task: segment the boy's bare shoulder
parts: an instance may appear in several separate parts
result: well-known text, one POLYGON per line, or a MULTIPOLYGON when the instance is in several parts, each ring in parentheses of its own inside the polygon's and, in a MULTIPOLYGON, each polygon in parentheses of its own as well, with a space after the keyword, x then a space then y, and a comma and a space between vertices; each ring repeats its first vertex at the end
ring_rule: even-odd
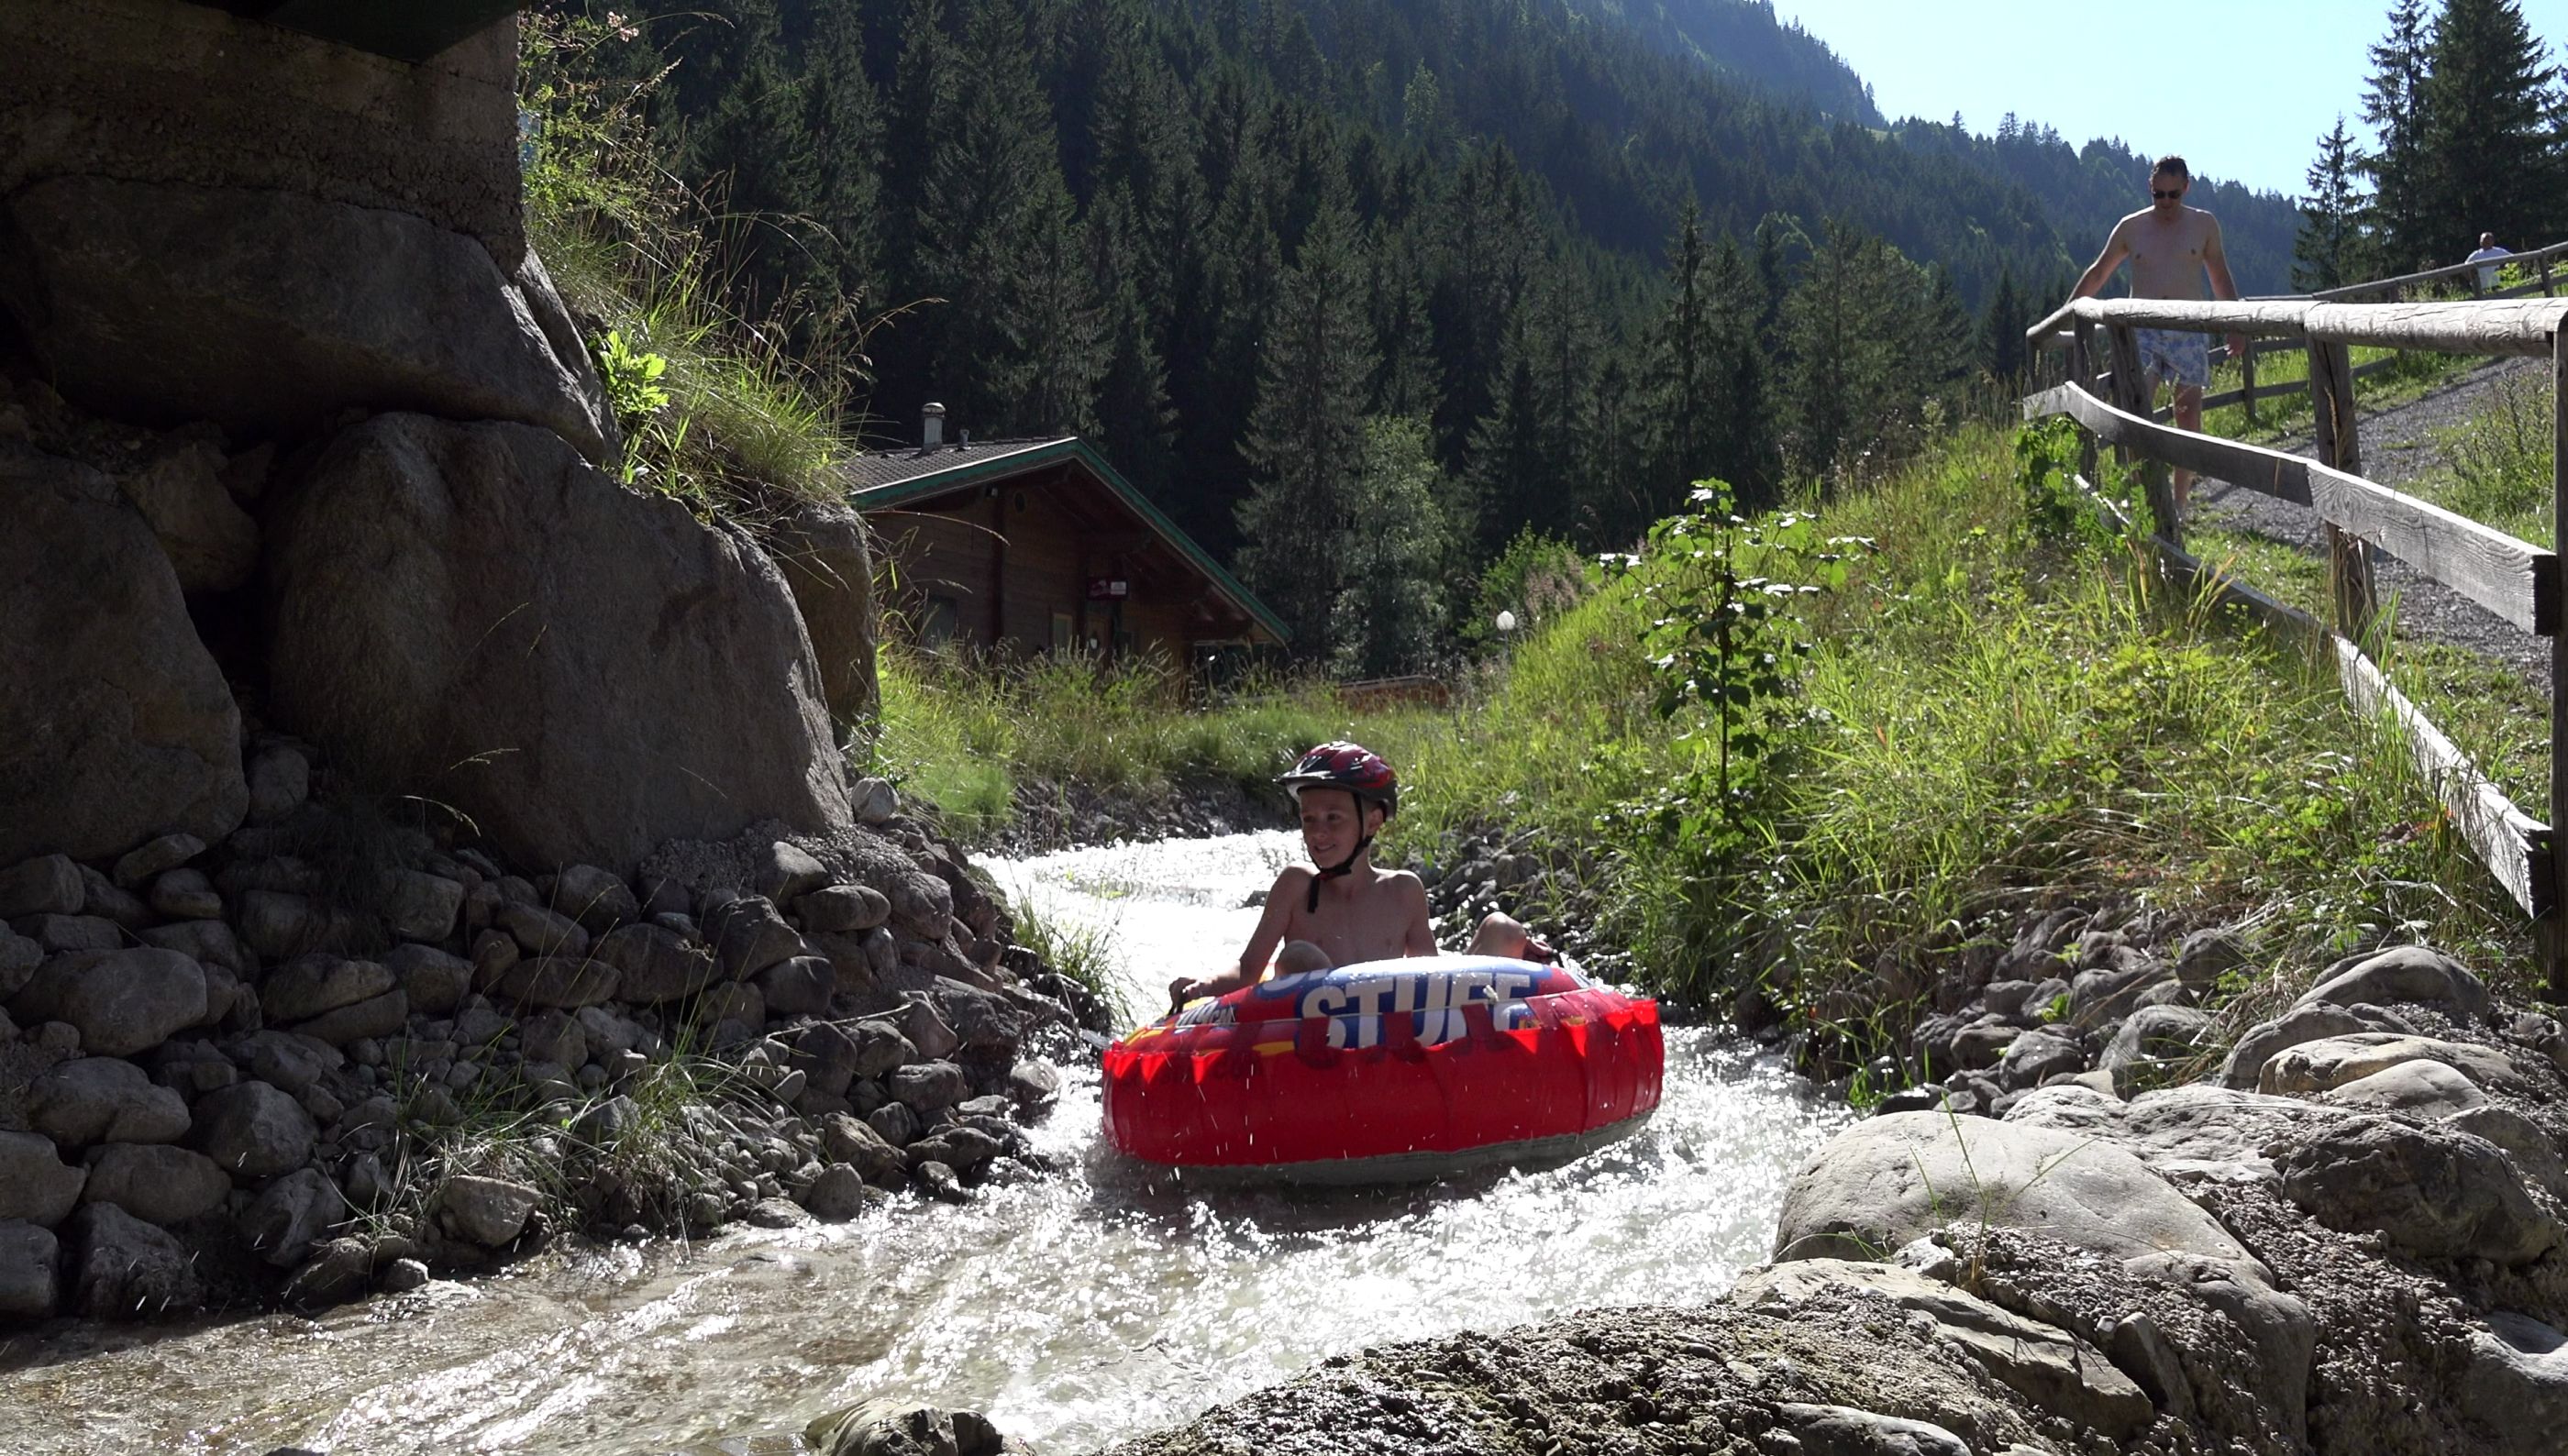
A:
POLYGON ((1274 883, 1274 890, 1279 891, 1289 888, 1301 888, 1316 877, 1316 871, 1312 866, 1297 863, 1287 865, 1280 871, 1274 883))

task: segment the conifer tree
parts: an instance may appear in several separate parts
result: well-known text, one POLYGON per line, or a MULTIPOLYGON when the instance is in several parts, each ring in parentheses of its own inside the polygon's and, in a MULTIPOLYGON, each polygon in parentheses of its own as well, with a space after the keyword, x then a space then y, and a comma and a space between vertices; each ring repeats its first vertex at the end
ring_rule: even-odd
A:
POLYGON ((1441 614, 1437 586, 1448 528, 1443 502, 1451 494, 1434 458, 1431 432, 1423 418, 1378 417, 1365 421, 1353 492, 1360 503, 1357 528, 1348 533, 1341 557, 1345 578, 1336 606, 1333 628, 1339 672, 1353 678, 1379 678, 1419 671, 1434 657, 1441 614))
POLYGON ((1057 174, 1040 177, 1021 252, 999 260, 1005 270, 997 302, 997 338, 1006 352, 981 362, 1002 412, 991 423, 994 432, 1045 437, 1095 432, 1096 390, 1109 365, 1108 344, 1094 293, 1093 264, 1084 226, 1074 215, 1071 201, 1057 174))
POLYGON ((2026 331, 2031 325, 2030 308, 2016 284, 2011 267, 2002 269, 1983 323, 1983 362, 1993 378, 2009 389, 2019 389, 2026 377, 2026 331))
POLYGON ((1803 277, 1785 305, 1783 327, 1792 355, 1785 394, 1790 406, 1792 452, 1797 466, 1827 482, 1888 435, 1902 407, 1924 392, 1902 387, 1900 345, 1908 335, 1899 316, 1923 304, 1926 292, 1916 268, 1876 236, 1831 219, 1803 277))
POLYGON ((826 242, 821 262, 833 280, 838 298, 858 308, 881 307, 879 214, 882 119, 879 100, 865 70, 862 14, 856 7, 832 6, 817 13, 804 89, 813 158, 810 211, 826 242))
POLYGON ((2421 146, 2425 216, 2418 238, 2428 256, 2440 262, 2459 262, 2483 230, 2518 245, 2543 241, 2561 214, 2558 143, 2550 111, 2557 70, 2543 63, 2544 48, 2532 35, 2515 0, 2447 0, 2433 25, 2425 80, 2421 146))
POLYGON ((1135 245, 1128 194, 1119 185, 1103 194, 1088 219, 1094 281, 1102 312, 1106 366, 1097 386, 1096 420, 1103 446, 1120 470, 1151 497, 1164 501, 1172 481, 1172 411, 1168 400, 1165 371, 1153 340, 1149 318, 1134 276, 1135 245))
POLYGON ((2428 130, 2426 77, 2429 39, 2423 0, 2396 0, 2384 39, 2369 50, 2375 68, 2363 103, 2365 120, 2374 128, 2378 148, 2364 156, 2361 164, 2374 189, 2368 225, 2378 247, 2377 262, 2393 273, 2418 267, 2427 256, 2426 230, 2430 189, 2424 150, 2428 130))
POLYGON ((2295 246, 2294 287, 2306 292, 2322 291, 2356 281, 2361 246, 2360 221, 2363 204, 2358 170, 2360 161, 2341 114, 2331 132, 2318 140, 2318 154, 2305 175, 2309 192, 2300 200, 2304 218, 2295 246))
POLYGON ((1352 533, 1362 528, 1356 491, 1364 435, 1365 388, 1374 368, 1374 344, 1361 308, 1362 246, 1354 219, 1342 203, 1331 202, 1315 219, 1281 285, 1266 338, 1254 409, 1241 449, 1255 482, 1240 508, 1240 564, 1249 586, 1278 611, 1293 631, 1297 653, 1326 661, 1337 647, 1333 612, 1346 579, 1352 533))

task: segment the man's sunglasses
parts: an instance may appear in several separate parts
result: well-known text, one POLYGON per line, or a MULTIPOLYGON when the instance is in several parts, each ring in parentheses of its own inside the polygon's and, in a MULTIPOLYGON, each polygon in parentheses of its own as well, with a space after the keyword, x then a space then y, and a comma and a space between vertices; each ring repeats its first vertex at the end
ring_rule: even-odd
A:
POLYGON ((2151 188, 2152 199, 2163 200, 2173 200, 2181 198, 2184 193, 2184 189, 2159 189, 2151 188))

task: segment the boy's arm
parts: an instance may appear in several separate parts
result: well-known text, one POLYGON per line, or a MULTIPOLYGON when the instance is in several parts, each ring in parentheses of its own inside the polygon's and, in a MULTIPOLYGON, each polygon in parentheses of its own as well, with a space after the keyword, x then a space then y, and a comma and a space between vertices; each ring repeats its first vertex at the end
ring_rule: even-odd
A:
POLYGON ((1170 987, 1172 1008, 1199 998, 1223 996, 1256 983, 1263 975, 1281 941, 1290 918, 1292 894, 1299 893, 1311 873, 1297 866, 1285 869, 1269 891, 1261 918, 1235 969, 1225 975, 1202 979, 1178 978, 1170 987))
POLYGON ((1411 957, 1433 957, 1442 953, 1435 937, 1429 901, 1423 882, 1414 874, 1402 873, 1396 882, 1405 901, 1404 908, 1407 923, 1404 935, 1404 955, 1411 957))

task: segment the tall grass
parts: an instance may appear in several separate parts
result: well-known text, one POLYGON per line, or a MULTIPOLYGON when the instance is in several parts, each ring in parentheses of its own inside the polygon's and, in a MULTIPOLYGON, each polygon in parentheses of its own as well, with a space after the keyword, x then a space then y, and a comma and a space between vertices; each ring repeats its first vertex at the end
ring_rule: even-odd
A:
POLYGON ((725 238, 760 221, 731 216, 718 198, 699 194, 666 169, 643 116, 660 77, 636 85, 592 74, 587 60, 623 23, 529 11, 521 27, 522 105, 530 118, 524 180, 529 235, 568 304, 590 330, 590 351, 613 388, 615 366, 603 348, 608 333, 621 336, 635 356, 665 361, 656 383, 667 403, 620 415, 626 438, 621 468, 628 483, 681 499, 702 516, 760 519, 799 502, 842 495, 830 466, 851 447, 841 422, 853 418, 853 392, 862 380, 862 319, 808 314, 792 298, 772 301, 759 318, 736 308, 736 253, 725 238))

